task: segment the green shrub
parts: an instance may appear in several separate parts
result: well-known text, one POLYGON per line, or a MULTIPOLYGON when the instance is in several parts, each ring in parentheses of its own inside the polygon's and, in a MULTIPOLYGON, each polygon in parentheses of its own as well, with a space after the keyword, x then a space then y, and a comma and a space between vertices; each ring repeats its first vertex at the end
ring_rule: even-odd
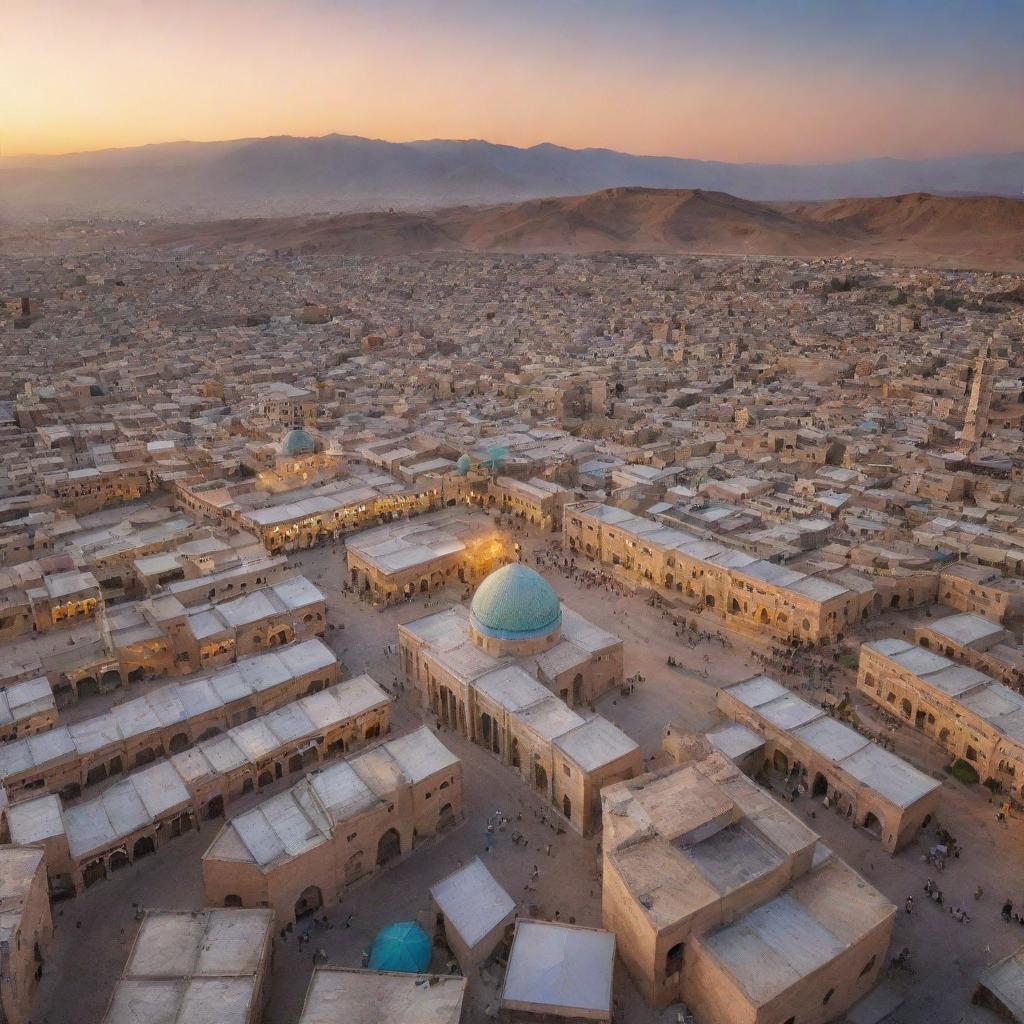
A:
POLYGON ((958 780, 967 784, 977 784, 980 780, 977 772, 971 764, 962 758, 958 758, 949 766, 947 766, 946 771, 958 780))

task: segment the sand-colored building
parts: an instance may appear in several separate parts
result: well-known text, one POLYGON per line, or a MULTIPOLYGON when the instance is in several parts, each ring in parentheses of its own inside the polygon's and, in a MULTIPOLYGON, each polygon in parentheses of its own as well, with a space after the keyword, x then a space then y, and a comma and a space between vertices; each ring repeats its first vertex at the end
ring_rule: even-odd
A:
POLYGON ((641 585, 658 587, 682 597, 687 605, 720 616, 729 628, 748 633, 768 634, 782 640, 814 645, 839 639, 877 607, 874 589, 849 577, 810 575, 759 558, 613 506, 592 502, 567 504, 563 519, 563 541, 566 553, 591 558, 641 585))
POLYGON ((479 858, 474 859, 430 888, 431 900, 437 912, 445 940, 455 956, 463 973, 467 974, 488 960, 502 943, 510 939, 516 913, 516 903, 494 878, 479 858))
POLYGON ((331 967, 316 967, 313 972, 297 1024, 337 1024, 342 1020, 349 1024, 460 1024, 463 1018, 463 1005, 467 984, 466 977, 446 975, 421 975, 331 967))
POLYGON ((573 492, 553 482, 537 477, 521 480, 507 476, 498 476, 487 487, 486 504, 506 514, 516 516, 549 531, 560 530, 564 506, 573 500, 573 492))
POLYGON ((717 691, 717 708, 734 721, 750 728, 761 741, 759 765, 768 765, 785 774, 791 787, 805 786, 813 797, 824 799, 856 824, 877 834, 884 850, 893 854, 912 840, 924 821, 936 812, 941 784, 793 693, 774 680, 761 675, 717 691))
POLYGON ((501 1019, 509 1024, 536 1022, 610 1022, 612 1018, 612 991, 617 937, 609 931, 540 920, 522 919, 517 923, 500 998, 501 1019))
POLYGON ((51 892, 71 895, 123 869, 195 826, 202 819, 219 817, 234 799, 378 738, 389 730, 390 696, 366 674, 288 704, 127 776, 93 799, 68 805, 56 794, 37 797, 7 807, 4 828, 13 842, 45 847, 51 892))
POLYGON ((84 787, 181 751, 294 701, 336 684, 340 668, 335 654, 318 637, 247 658, 214 673, 179 684, 171 684, 114 707, 100 715, 0 746, 0 782, 14 799, 22 791, 58 793, 67 801, 79 796, 84 787))
POLYGON ((758 787, 722 754, 705 749, 695 761, 639 777, 604 790, 602 922, 616 935, 618 952, 646 1001, 657 1006, 683 1001, 699 1024, 820 1024, 840 1016, 872 988, 885 964, 896 908, 827 848, 803 822, 758 787))
POLYGON ((513 556, 512 545, 495 525, 492 517, 459 509, 450 509, 409 520, 403 520, 359 533, 346 542, 346 558, 351 582, 359 591, 369 590, 384 605, 439 589, 455 579, 473 586, 513 556))
POLYGON ((120 667, 120 677, 127 682, 167 674, 184 675, 230 663, 238 658, 300 639, 324 635, 326 628, 326 606, 324 595, 305 577, 298 575, 253 589, 241 596, 219 602, 185 606, 172 594, 162 594, 132 605, 118 606, 106 612, 106 628, 120 667))
POLYGON ((1001 625, 977 614, 967 612, 932 620, 915 628, 913 638, 918 645, 979 670, 1018 690, 1024 688, 1024 648, 1017 644, 1012 634, 1001 625))
POLYGON ((637 744, 600 715, 583 716, 577 711, 622 680, 622 641, 563 607, 548 583, 534 571, 514 562, 490 575, 476 591, 469 612, 460 605, 399 626, 400 659, 406 676, 415 683, 419 697, 445 724, 488 749, 516 771, 576 829, 586 835, 600 827, 600 788, 631 776, 640 769, 641 757, 637 744))
POLYGON ((18 738, 44 732, 52 728, 59 718, 52 688, 46 675, 0 685, 0 741, 4 742, 18 738))
POLYGON ((0 847, 0 1020, 5 1024, 25 1024, 29 1021, 33 996, 43 967, 46 948, 52 935, 52 925, 46 875, 45 855, 41 849, 15 846, 0 847))
POLYGON ((272 954, 273 920, 268 910, 211 909, 191 912, 149 911, 145 915, 122 974, 116 985, 102 1024, 197 1024, 208 1021, 220 1024, 259 1024, 263 1011, 272 954))
POLYGON ((857 686, 860 692, 892 714, 900 717, 933 739, 953 757, 963 759, 973 767, 982 782, 991 779, 999 783, 1011 801, 1021 805, 1021 784, 1024 779, 1024 696, 974 668, 957 663, 941 655, 900 639, 890 638, 861 645, 857 686))
POLYGON ((425 726, 412 733, 383 743, 355 757, 329 765, 307 776, 299 784, 226 822, 203 856, 203 880, 208 903, 220 906, 271 907, 278 927, 339 899, 351 884, 410 853, 418 844, 455 826, 463 815, 461 762, 425 726))

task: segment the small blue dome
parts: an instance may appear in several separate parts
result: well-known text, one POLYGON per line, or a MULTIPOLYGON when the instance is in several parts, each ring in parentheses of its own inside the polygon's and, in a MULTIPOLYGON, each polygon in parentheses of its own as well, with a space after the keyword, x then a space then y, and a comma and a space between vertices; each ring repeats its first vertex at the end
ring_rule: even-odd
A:
POLYGON ((471 460, 467 454, 463 454, 458 460, 455 465, 455 472, 461 475, 466 475, 471 467, 471 460))
POLYGON ((511 640, 528 639, 545 635, 561 623, 561 607, 559 599, 551 586, 535 571, 519 563, 512 563, 493 572, 480 584, 471 602, 471 621, 479 632, 498 639, 511 640))
POLYGON ((371 970, 377 970, 418 974, 426 971, 430 964, 432 953, 431 941, 425 933, 415 922, 401 922, 389 925, 380 931, 373 942, 368 965, 371 970))
POLYGON ((280 455, 287 457, 292 457, 316 453, 316 442, 308 432, 302 429, 293 429, 286 434, 280 443, 280 455))

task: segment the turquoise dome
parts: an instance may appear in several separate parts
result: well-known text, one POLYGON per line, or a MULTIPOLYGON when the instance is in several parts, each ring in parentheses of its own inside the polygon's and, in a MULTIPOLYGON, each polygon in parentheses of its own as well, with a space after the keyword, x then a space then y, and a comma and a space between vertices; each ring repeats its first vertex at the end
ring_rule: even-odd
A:
POLYGON ((430 940, 424 931, 414 922, 403 922, 387 926, 377 935, 372 944, 368 966, 373 970, 419 974, 423 972, 429 967, 432 954, 432 948, 430 940))
POLYGON ((479 632, 491 637, 507 640, 521 640, 545 635, 561 623, 561 607, 559 599, 550 585, 535 571, 519 563, 512 563, 493 572, 480 584, 471 602, 471 621, 479 632))
POLYGON ((463 454, 458 460, 455 465, 455 472, 461 475, 466 475, 471 467, 471 460, 467 454, 463 454))
POLYGON ((316 453, 316 442, 308 432, 302 429, 293 429, 286 434, 280 443, 280 455, 287 457, 292 457, 316 453))

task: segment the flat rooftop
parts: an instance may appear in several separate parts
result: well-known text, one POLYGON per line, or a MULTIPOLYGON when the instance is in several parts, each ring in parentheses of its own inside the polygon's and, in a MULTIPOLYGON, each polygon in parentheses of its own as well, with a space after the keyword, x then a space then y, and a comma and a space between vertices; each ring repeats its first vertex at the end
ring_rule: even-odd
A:
POLYGON ((503 1008, 547 1013, 558 1016, 580 1016, 601 1020, 610 1018, 615 951, 615 935, 606 931, 525 919, 518 923, 508 963, 501 1000, 503 1008))
POLYGON ((147 912, 123 973, 115 989, 104 1020, 105 1024, 248 1024, 259 999, 264 974, 268 967, 274 913, 268 909, 216 909, 192 912, 147 912))
POLYGON ((421 975, 327 967, 318 967, 313 971, 298 1024, 438 1024, 460 1024, 467 982, 465 978, 456 976, 421 975))

